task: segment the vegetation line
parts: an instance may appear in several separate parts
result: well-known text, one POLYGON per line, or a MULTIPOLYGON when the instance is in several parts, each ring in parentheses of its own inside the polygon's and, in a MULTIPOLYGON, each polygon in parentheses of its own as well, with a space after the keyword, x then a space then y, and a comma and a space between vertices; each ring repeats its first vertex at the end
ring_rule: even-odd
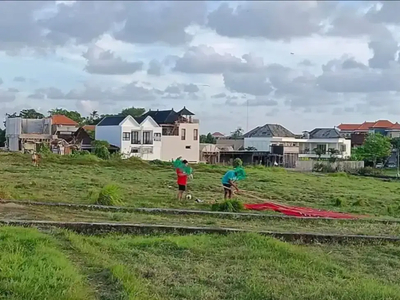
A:
POLYGON ((78 209, 98 211, 111 211, 132 213, 134 212, 152 214, 165 214, 188 215, 202 215, 223 218, 229 218, 236 219, 240 218, 245 219, 285 219, 305 221, 329 221, 352 222, 386 223, 387 224, 400 223, 400 220, 377 219, 371 218, 349 219, 342 219, 310 217, 295 217, 283 215, 273 215, 254 213, 238 213, 230 212, 210 211, 186 209, 155 208, 139 208, 115 206, 93 205, 80 204, 47 202, 40 202, 25 200, 10 200, 0 199, 0 204, 5 204, 10 203, 22 205, 27 205, 51 207, 62 207, 72 209, 78 209))
POLYGON ((164 233, 173 234, 218 234, 241 233, 257 233, 262 235, 269 236, 287 241, 299 241, 304 243, 323 242, 336 242, 340 243, 355 242, 400 242, 400 237, 384 236, 349 235, 327 234, 300 233, 292 232, 255 231, 232 228, 193 227, 149 224, 127 224, 105 223, 69 222, 39 221, 11 220, 0 220, 0 226, 15 226, 44 228, 51 228, 55 227, 70 230, 84 234, 94 234, 116 232, 126 234, 160 234, 164 233))

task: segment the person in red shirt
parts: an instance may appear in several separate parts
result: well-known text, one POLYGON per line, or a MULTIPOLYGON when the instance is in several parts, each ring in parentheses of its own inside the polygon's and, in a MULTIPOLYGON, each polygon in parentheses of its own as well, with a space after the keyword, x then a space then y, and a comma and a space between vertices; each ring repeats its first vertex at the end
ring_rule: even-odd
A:
MULTIPOLYGON (((176 171, 177 175, 178 193, 178 200, 181 200, 183 196, 183 194, 186 190, 187 181, 188 175, 181 170, 182 169, 177 168, 176 171)), ((183 160, 182 163, 186 165, 188 164, 188 162, 187 160, 183 160)))

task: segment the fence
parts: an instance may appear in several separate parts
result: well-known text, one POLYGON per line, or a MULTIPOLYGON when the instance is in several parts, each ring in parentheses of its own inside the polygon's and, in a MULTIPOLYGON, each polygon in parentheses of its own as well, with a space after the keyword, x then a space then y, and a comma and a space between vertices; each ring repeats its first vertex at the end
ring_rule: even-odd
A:
POLYGON ((341 161, 333 163, 331 163, 327 161, 319 161, 312 160, 308 161, 297 161, 296 164, 296 169, 300 171, 308 172, 312 171, 315 165, 316 164, 320 164, 329 165, 333 168, 337 169, 338 171, 342 171, 347 172, 354 171, 360 169, 364 167, 364 162, 362 161, 341 161))

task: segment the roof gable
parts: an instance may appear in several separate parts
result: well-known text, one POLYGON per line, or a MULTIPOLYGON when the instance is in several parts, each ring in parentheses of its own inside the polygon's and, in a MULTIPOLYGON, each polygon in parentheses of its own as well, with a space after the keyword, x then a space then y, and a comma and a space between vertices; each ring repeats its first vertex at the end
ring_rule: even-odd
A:
POLYGON ((130 126, 139 127, 140 125, 136 120, 135 118, 130 115, 129 115, 125 117, 124 117, 123 121, 118 125, 123 126, 130 126))
POLYGON ((343 131, 350 130, 354 130, 358 129, 361 125, 362 124, 340 124, 338 127, 339 129, 343 131))
POLYGON ((334 139, 341 138, 344 136, 335 128, 316 128, 310 132, 309 133, 310 139, 334 139))
POLYGON ((155 122, 159 124, 172 124, 176 122, 179 118, 179 114, 172 109, 173 110, 165 110, 149 111, 146 113, 142 115, 142 117, 146 117, 148 116, 152 117, 155 122))
POLYGON ((295 135, 290 131, 281 125, 277 124, 267 124, 263 126, 259 126, 245 134, 244 133, 244 137, 248 138, 251 137, 295 137, 295 135))
POLYGON ((391 122, 387 120, 379 120, 377 121, 370 127, 375 128, 391 128, 394 124, 391 122))
POLYGON ((184 116, 191 116, 195 114, 191 112, 184 106, 183 109, 181 109, 178 113, 179 115, 184 116))

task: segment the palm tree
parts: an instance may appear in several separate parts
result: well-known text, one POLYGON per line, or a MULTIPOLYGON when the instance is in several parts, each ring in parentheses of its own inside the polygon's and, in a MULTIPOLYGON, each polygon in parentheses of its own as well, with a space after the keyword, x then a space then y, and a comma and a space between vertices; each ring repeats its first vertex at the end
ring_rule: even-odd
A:
POLYGON ((320 160, 323 153, 324 155, 325 153, 325 151, 321 148, 316 148, 312 150, 314 151, 313 152, 318 156, 318 160, 320 160))

